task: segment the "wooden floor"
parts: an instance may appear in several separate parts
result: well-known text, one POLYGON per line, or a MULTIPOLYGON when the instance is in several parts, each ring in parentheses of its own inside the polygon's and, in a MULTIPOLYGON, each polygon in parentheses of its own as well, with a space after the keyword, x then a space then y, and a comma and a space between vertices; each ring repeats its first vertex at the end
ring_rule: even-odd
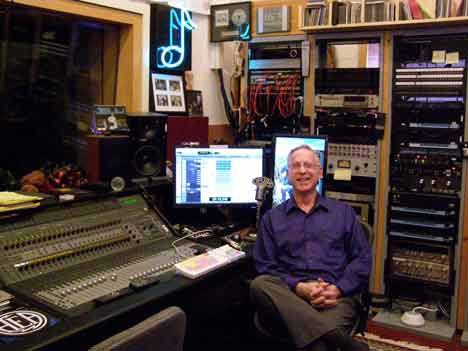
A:
POLYGON ((385 327, 379 325, 370 321, 368 325, 368 332, 375 334, 383 338, 389 338, 387 339, 406 341, 425 346, 428 346, 436 348, 440 348, 447 351, 468 351, 468 347, 462 347, 460 343, 460 338, 461 334, 457 334, 454 338, 450 343, 420 336, 416 335, 406 332, 399 331, 385 327))

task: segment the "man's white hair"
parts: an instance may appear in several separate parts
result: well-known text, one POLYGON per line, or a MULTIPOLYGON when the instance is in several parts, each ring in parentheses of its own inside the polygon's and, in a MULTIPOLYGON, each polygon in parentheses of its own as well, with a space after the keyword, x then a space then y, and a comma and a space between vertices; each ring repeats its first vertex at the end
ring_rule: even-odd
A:
POLYGON ((297 151, 302 149, 311 151, 313 154, 319 166, 321 166, 320 159, 320 158, 317 152, 307 144, 302 144, 290 150, 288 154, 287 161, 288 167, 288 169, 291 162, 292 154, 297 151))

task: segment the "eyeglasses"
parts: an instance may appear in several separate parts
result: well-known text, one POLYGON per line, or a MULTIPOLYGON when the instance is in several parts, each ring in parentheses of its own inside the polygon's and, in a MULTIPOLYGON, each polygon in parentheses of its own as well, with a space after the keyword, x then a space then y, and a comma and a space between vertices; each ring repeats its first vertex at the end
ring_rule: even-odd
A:
POLYGON ((293 171, 297 171, 301 169, 302 166, 305 170, 314 170, 322 168, 320 167, 321 166, 314 163, 306 162, 295 162, 291 164, 290 167, 293 171))

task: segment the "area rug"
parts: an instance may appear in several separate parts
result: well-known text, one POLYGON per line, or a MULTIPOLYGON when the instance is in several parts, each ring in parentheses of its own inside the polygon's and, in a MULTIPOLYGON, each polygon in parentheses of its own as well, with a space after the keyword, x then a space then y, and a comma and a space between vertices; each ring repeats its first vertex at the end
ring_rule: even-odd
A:
POLYGON ((398 341, 389 339, 385 339, 378 336, 374 334, 369 333, 365 333, 365 337, 357 336, 357 338, 365 339, 369 346, 372 351, 445 351, 441 348, 434 348, 426 346, 416 344, 403 341, 398 341))

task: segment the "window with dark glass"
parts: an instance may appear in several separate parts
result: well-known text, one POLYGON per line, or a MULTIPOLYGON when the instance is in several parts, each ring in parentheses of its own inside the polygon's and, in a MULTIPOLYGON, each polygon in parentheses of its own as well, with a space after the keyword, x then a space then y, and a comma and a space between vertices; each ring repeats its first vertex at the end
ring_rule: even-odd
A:
POLYGON ((89 132, 93 104, 115 104, 115 95, 118 58, 119 26, 106 23, 99 23, 76 16, 47 12, 37 9, 11 4, 0 4, 0 148, 0 168, 10 170, 17 178, 35 169, 41 168, 48 162, 60 164, 70 163, 81 164, 86 150, 85 137, 89 132))

